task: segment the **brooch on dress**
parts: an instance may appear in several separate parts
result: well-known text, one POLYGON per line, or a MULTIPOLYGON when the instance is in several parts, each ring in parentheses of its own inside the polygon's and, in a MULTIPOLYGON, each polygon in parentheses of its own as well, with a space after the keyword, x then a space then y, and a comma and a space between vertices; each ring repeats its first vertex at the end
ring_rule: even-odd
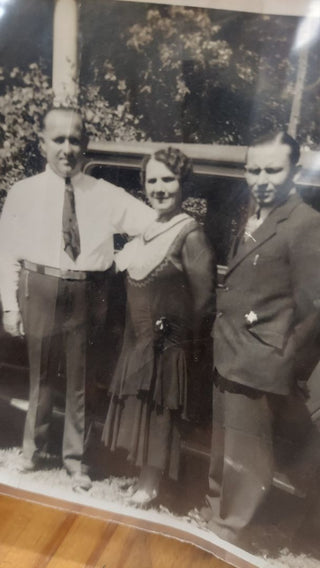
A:
POLYGON ((155 348, 160 352, 164 350, 164 344, 165 338, 169 335, 171 331, 171 327, 169 322, 165 316, 160 316, 156 321, 154 325, 155 339, 155 348))
POLYGON ((162 316, 161 317, 157 319, 154 325, 154 329, 157 335, 162 335, 166 336, 169 334, 170 330, 170 324, 166 317, 162 316))
POLYGON ((256 313, 255 312, 251 310, 249 313, 244 316, 247 323, 247 324, 252 325, 252 324, 257 322, 258 321, 258 317, 256 313))

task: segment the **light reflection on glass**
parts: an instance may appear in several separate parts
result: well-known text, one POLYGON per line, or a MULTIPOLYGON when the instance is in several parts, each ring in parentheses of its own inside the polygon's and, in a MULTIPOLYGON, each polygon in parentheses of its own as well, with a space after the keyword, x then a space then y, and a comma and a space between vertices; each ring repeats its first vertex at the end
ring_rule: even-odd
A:
POLYGON ((299 50, 304 47, 316 40, 319 35, 320 23, 320 0, 312 0, 308 8, 306 15, 300 24, 298 28, 294 45, 294 50, 299 50))
POLYGON ((0 19, 5 15, 6 9, 6 5, 7 5, 14 0, 0 0, 0 19))

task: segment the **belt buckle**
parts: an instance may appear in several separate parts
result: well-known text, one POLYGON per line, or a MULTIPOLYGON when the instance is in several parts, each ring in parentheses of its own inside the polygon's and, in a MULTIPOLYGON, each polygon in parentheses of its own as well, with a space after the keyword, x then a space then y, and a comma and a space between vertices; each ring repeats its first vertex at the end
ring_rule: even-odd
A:
POLYGON ((87 275, 85 271, 77 271, 69 270, 65 270, 61 273, 63 274, 62 277, 64 279, 74 280, 83 281, 87 279, 87 275))
POLYGON ((60 270, 60 275, 58 276, 64 280, 70 279, 70 280, 72 279, 70 275, 68 275, 68 271, 66 270, 60 270))

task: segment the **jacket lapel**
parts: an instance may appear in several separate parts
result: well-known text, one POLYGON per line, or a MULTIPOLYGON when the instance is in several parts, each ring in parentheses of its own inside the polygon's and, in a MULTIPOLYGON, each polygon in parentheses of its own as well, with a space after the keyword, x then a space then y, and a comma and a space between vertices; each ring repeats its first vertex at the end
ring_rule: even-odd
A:
POLYGON ((278 223, 288 218, 291 213, 302 201, 300 197, 296 194, 294 194, 285 202, 274 209, 260 226, 246 242, 241 242, 238 247, 237 253, 234 257, 229 259, 229 264, 226 276, 236 268, 246 257, 276 234, 278 225, 278 223))

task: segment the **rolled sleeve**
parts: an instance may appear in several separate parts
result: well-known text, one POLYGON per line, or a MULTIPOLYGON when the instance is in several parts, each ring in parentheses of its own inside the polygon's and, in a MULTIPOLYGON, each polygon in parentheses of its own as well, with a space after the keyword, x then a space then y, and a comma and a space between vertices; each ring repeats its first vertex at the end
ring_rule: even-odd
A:
POLYGON ((18 251, 19 247, 20 217, 19 186, 12 187, 9 193, 4 206, 0 221, 0 289, 2 305, 4 311, 18 310, 17 291, 20 268, 19 255, 18 251))
POLYGON ((145 231, 145 229, 156 219, 156 212, 145 204, 129 194, 123 189, 119 187, 109 185, 108 200, 108 204, 110 215, 115 232, 126 233, 131 236, 135 236, 145 231))

